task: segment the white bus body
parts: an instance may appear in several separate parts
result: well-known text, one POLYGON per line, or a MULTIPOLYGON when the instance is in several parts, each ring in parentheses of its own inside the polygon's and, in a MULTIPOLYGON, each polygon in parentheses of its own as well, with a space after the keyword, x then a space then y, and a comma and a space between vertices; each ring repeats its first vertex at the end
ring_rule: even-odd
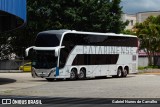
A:
POLYGON ((89 77, 103 76, 107 76, 126 77, 130 73, 137 73, 138 59, 138 39, 136 36, 110 33, 100 33, 86 32, 67 30, 52 30, 48 31, 40 32, 37 37, 35 42, 35 46, 32 46, 26 49, 26 54, 28 55, 30 49, 34 50, 33 51, 32 68, 32 77, 40 77, 45 78, 48 80, 59 78, 82 79, 89 77))

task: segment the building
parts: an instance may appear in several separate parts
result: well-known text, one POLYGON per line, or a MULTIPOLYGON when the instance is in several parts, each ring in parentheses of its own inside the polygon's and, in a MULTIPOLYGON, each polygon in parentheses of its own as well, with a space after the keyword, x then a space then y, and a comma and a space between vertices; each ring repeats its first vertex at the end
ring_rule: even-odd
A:
POLYGON ((0 32, 4 32, 9 31, 13 29, 17 28, 21 26, 23 26, 23 25, 26 21, 26 0, 0 0, 0 32))
POLYGON ((136 15, 132 14, 123 14, 122 17, 122 21, 124 22, 129 21, 129 23, 127 27, 126 25, 126 29, 132 29, 135 24, 136 24, 137 20, 136 15))
MULTIPOLYGON (((145 12, 140 12, 135 14, 129 15, 131 14, 123 14, 122 17, 122 21, 124 22, 129 21, 129 23, 127 27, 126 25, 126 30, 132 30, 135 24, 137 23, 141 23, 145 21, 149 16, 156 16, 160 15, 160 11, 147 11, 145 12)), ((140 50, 139 52, 139 56, 138 65, 140 66, 144 66, 142 67, 147 66, 148 66, 148 60, 146 52, 144 50, 140 50)), ((156 65, 160 66, 160 53, 156 53, 158 54, 152 58, 154 58, 154 65, 156 65)))
POLYGON ((136 23, 141 23, 145 21, 149 16, 156 16, 160 15, 160 11, 148 11, 144 12, 140 12, 135 14, 129 15, 131 14, 123 14, 122 17, 122 21, 124 22, 129 21, 129 23, 127 27, 126 25, 126 29, 131 30, 136 23))
MULTIPOLYGON (((2 33, 3 35, 3 32, 7 33, 14 30, 15 29, 17 29, 23 26, 26 22, 26 0, 0 0, 0 34, 2 33)), ((20 66, 20 62, 15 62, 14 60, 16 56, 14 53, 10 53, 12 54, 8 57, 13 60, 3 60, 5 61, 0 60, 0 69, 2 70, 11 69, 13 69, 11 70, 16 69, 20 66)), ((5 46, 4 48, 2 43, 0 48, 5 50, 5 47, 8 45, 3 45, 5 46)), ((2 54, 2 49, 1 52, 2 54)))
POLYGON ((136 18, 138 23, 142 23, 143 22, 150 16, 156 16, 160 15, 160 11, 148 11, 146 12, 140 12, 136 14, 136 18))

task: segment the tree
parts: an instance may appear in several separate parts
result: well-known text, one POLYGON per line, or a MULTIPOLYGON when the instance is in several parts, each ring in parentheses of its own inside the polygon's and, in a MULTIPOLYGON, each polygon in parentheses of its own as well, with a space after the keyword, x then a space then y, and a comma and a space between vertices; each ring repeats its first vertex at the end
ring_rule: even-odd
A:
POLYGON ((121 1, 122 0, 112 0, 110 10, 111 15, 108 16, 111 18, 111 19, 109 23, 112 24, 110 26, 112 27, 109 29, 112 29, 111 32, 119 33, 123 31, 125 28, 127 24, 128 26, 128 22, 126 21, 127 22, 123 22, 121 19, 123 11, 122 13, 122 7, 119 6, 121 5, 119 5, 121 1))
POLYGON ((149 65, 152 65, 153 63, 152 56, 154 56, 156 52, 159 52, 160 50, 160 20, 159 22, 160 16, 156 17, 151 16, 149 17, 142 23, 138 23, 133 27, 135 28, 137 32, 136 32, 139 38, 141 43, 141 47, 140 48, 145 50, 148 56, 149 65))
POLYGON ((122 7, 119 6, 121 0, 69 0, 71 1, 63 0, 42 0, 44 1, 38 0, 27 0, 27 18, 28 16, 27 22, 25 28, 24 28, 17 30, 10 34, 10 38, 9 42, 12 47, 13 47, 13 51, 20 56, 24 56, 22 52, 25 48, 34 44, 34 41, 38 32, 46 30, 57 29, 67 29, 84 31, 99 32, 110 32, 119 33, 124 30, 126 23, 121 22, 122 7))
POLYGON ((72 29, 85 31, 104 32, 112 32, 119 33, 124 29, 125 25, 126 24, 121 21, 122 7, 119 6, 121 0, 74 0, 70 0, 69 2, 65 0, 59 0, 55 1, 51 0, 50 1, 28 0, 28 27, 32 29, 33 32, 38 31, 36 30, 40 31, 50 29, 72 29))
POLYGON ((5 60, 5 59, 9 59, 9 55, 10 55, 10 53, 12 53, 13 50, 9 42, 10 39, 9 36, 7 35, 4 36, 4 35, 0 34, 0 44, 2 45, 0 46, 0 60, 5 60), (5 36, 7 36, 5 37, 5 36))
POLYGON ((123 34, 136 35, 136 34, 137 33, 132 30, 127 29, 127 30, 122 31, 123 34))

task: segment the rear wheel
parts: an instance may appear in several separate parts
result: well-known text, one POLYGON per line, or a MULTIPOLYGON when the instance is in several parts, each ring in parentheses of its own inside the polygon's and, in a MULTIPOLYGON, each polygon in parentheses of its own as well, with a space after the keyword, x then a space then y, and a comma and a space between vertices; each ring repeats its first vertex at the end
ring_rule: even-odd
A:
POLYGON ((73 80, 77 79, 77 73, 76 69, 72 69, 70 73, 70 79, 73 80))
POLYGON ((78 78, 81 79, 85 79, 86 75, 86 70, 82 68, 81 70, 80 68, 80 73, 78 74, 78 78))
POLYGON ((117 76, 118 78, 122 77, 122 69, 120 68, 118 68, 117 72, 117 76))
POLYGON ((123 73, 122 77, 126 77, 128 73, 128 71, 125 67, 123 73))

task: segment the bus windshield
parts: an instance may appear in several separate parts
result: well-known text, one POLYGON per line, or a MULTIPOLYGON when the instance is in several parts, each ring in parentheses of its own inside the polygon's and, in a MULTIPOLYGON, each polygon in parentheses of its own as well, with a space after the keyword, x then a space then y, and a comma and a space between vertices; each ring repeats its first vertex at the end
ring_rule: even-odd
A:
POLYGON ((56 34, 40 33, 37 37, 36 39, 35 46, 40 47, 55 47, 60 45, 60 42, 61 36, 56 34))
POLYGON ((57 66, 57 59, 59 58, 55 57, 55 51, 34 51, 34 55, 32 63, 32 67, 36 68, 37 69, 48 69, 53 68, 57 66))

